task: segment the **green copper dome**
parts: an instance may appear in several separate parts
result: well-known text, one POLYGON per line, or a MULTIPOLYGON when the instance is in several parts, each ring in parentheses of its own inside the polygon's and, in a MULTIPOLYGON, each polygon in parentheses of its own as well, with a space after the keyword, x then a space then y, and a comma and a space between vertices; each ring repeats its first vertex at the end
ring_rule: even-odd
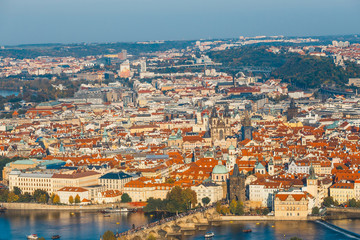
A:
POLYGON ((226 166, 222 165, 221 161, 219 161, 218 165, 217 165, 213 168, 213 172, 211 173, 216 174, 227 174, 228 172, 226 168, 226 166))
POLYGON ((230 145, 228 149, 231 150, 235 150, 235 147, 232 145, 230 145))

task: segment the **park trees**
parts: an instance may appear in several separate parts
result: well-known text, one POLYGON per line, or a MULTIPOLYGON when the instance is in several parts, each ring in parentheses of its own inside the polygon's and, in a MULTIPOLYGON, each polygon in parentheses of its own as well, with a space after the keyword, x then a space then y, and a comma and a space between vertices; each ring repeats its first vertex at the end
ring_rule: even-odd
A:
POLYGON ((210 202, 211 201, 209 197, 204 197, 203 199, 202 197, 202 202, 204 206, 208 205, 210 202))
POLYGON ((122 194, 121 198, 121 202, 124 203, 132 202, 132 200, 130 196, 126 193, 125 193, 123 194, 122 194))
POLYGON ((81 202, 80 196, 77 194, 75 197, 75 203, 78 204, 81 202))

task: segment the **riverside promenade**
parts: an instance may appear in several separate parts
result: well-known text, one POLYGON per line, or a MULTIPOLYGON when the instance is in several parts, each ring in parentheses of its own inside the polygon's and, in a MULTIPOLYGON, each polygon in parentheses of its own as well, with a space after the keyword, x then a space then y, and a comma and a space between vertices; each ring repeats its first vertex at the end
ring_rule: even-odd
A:
POLYGON ((1 205, 9 210, 62 210, 81 211, 85 210, 88 211, 92 211, 101 210, 107 208, 137 208, 140 206, 133 205, 130 203, 115 203, 107 204, 85 205, 52 205, 48 204, 32 203, 0 203, 0 205, 1 205))

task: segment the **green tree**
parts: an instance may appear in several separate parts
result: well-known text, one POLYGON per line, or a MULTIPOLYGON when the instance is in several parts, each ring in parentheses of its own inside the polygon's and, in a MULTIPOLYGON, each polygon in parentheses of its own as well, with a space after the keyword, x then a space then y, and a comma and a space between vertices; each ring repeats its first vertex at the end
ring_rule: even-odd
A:
POLYGON ((132 200, 130 196, 126 193, 125 193, 123 194, 122 194, 121 198, 121 202, 124 203, 132 202, 132 200))
POLYGON ((267 208, 265 208, 262 210, 262 214, 265 215, 269 214, 270 212, 271 211, 267 208))
POLYGON ((211 202, 209 201, 211 201, 209 197, 204 197, 203 199, 202 197, 202 202, 204 206, 205 206, 211 202))
POLYGON ((182 198, 182 189, 178 186, 176 186, 170 190, 167 194, 167 201, 168 199, 167 206, 167 210, 174 213, 177 212, 182 212, 186 210, 187 208, 187 207, 182 198))
POLYGON ((186 211, 192 207, 195 207, 197 203, 197 199, 196 194, 194 191, 189 188, 188 188, 184 190, 180 187, 178 186, 173 187, 169 193, 168 191, 167 198, 167 205, 166 207, 168 212, 182 212, 186 211))
POLYGON ((8 195, 7 202, 11 202, 9 203, 13 202, 17 202, 19 200, 19 196, 14 193, 15 192, 10 192, 8 195))
POLYGON ((187 188, 181 192, 183 202, 186 204, 186 209, 194 208, 195 207, 197 203, 197 199, 196 192, 190 189, 191 188, 187 188))
POLYGON ((108 231, 105 232, 102 237, 103 240, 116 240, 116 238, 113 232, 108 230, 108 231))
POLYGON ((21 195, 22 192, 20 188, 18 187, 14 187, 14 188, 13 192, 17 195, 21 195))
POLYGON ((19 196, 19 202, 29 203, 30 202, 33 200, 33 196, 29 193, 28 194, 27 192, 19 196))
POLYGON ((293 237, 288 240, 302 240, 302 239, 297 237, 293 237))
POLYGON ((75 198, 75 203, 77 204, 81 202, 80 198, 81 197, 77 194, 75 198))
POLYGON ((335 203, 332 197, 330 196, 326 197, 325 196, 323 203, 324 206, 326 207, 330 207, 330 206, 335 204, 335 203))
POLYGON ((238 215, 243 215, 244 213, 244 206, 242 202, 240 201, 238 201, 237 204, 235 214, 238 215))
POLYGON ((335 168, 338 170, 343 170, 343 167, 340 165, 339 165, 335 168))
POLYGON ((44 237, 40 237, 40 238, 37 239, 39 240, 45 240, 45 238, 44 237))
MULTIPOLYGON (((5 165, 9 163, 20 159, 23 159, 19 157, 10 158, 2 156, 0 156, 0 175, 2 180, 2 171, 5 166, 5 165)), ((8 101, 4 98, 0 98, 0 103, 1 105, 1 101, 6 101, 4 102, 8 101)))
POLYGON ((42 194, 40 197, 38 202, 41 203, 47 203, 49 198, 46 194, 42 194))
POLYGON ((0 190, 0 202, 7 202, 9 191, 7 190, 0 190))
POLYGON ((53 199, 53 204, 59 204, 60 202, 60 197, 56 194, 53 199))
POLYGON ((38 189, 34 191, 33 197, 36 202, 41 203, 39 202, 43 203, 47 203, 49 199, 49 196, 47 192, 43 190, 38 189))
POLYGON ((231 213, 235 215, 236 213, 238 203, 237 202, 235 199, 233 199, 230 204, 229 208, 230 212, 231 213))
POLYGON ((319 208, 315 206, 315 207, 312 208, 312 215, 318 215, 319 213, 319 208))
POLYGON ((216 211, 219 213, 221 213, 221 204, 222 203, 218 202, 216 204, 216 211))
POLYGON ((147 212, 165 211, 166 211, 166 205, 167 203, 165 198, 164 200, 157 198, 159 199, 152 198, 152 197, 147 200, 147 204, 144 208, 144 211, 147 212))
POLYGON ((220 213, 224 215, 226 215, 230 213, 230 212, 229 208, 225 206, 221 206, 221 208, 220 213))
POLYGON ((70 196, 69 199, 69 203, 72 204, 74 203, 74 199, 73 196, 70 196))
POLYGON ((348 203, 349 207, 357 207, 358 204, 357 203, 356 199, 353 198, 349 200, 348 203))

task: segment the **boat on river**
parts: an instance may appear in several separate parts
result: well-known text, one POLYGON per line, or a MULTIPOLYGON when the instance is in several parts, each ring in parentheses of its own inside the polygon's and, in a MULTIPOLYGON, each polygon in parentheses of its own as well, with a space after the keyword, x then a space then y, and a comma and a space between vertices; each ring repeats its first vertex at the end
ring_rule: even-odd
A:
POLYGON ((252 229, 244 229, 243 231, 244 233, 248 233, 252 232, 252 229))
POLYGON ((28 235, 27 238, 29 240, 37 240, 38 238, 37 234, 30 234, 32 235, 28 235))
POLYGON ((117 213, 130 212, 131 210, 127 208, 108 208, 100 211, 103 213, 117 213))
POLYGON ((204 235, 205 237, 206 238, 211 238, 215 236, 214 232, 208 232, 204 235))
POLYGON ((2 205, 0 205, 0 212, 4 212, 8 209, 2 205))
POLYGON ((62 237, 59 235, 54 235, 50 238, 53 239, 60 239, 62 237))

